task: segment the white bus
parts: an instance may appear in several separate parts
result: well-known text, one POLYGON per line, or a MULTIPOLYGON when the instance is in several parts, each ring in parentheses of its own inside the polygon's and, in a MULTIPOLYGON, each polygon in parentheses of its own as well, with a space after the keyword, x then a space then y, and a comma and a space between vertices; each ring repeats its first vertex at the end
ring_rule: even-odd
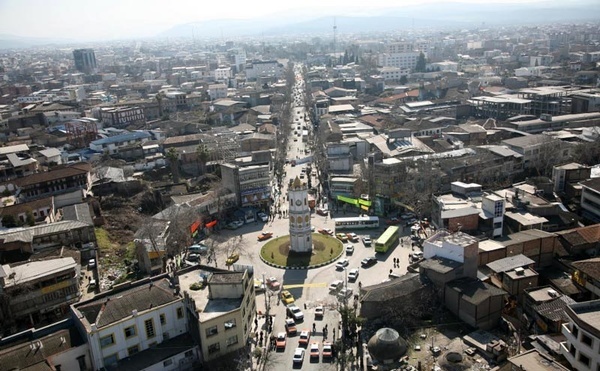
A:
POLYGON ((361 216, 357 217, 335 218, 334 220, 336 232, 337 230, 366 229, 375 228, 379 228, 379 218, 376 216, 361 216))

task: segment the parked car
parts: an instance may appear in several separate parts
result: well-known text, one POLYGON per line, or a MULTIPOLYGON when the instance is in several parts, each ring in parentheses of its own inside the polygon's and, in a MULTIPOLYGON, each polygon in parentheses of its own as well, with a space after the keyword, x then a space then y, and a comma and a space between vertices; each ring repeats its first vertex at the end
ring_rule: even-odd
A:
POLYGON ((280 332, 277 334, 276 341, 276 349, 285 349, 286 343, 286 333, 284 332, 280 332))
POLYGON ((386 221, 386 224, 389 225, 397 225, 401 223, 401 220, 397 218, 393 217, 395 218, 392 218, 386 221))
POLYGON ((235 221, 230 222, 238 228, 243 226, 244 225, 244 221, 240 220, 233 220, 235 221))
POLYGON ((96 265, 96 262, 94 258, 90 259, 89 258, 88 265, 88 269, 94 269, 96 265))
POLYGON ((265 292, 265 285, 262 280, 258 279, 255 279, 254 281, 254 285, 255 293, 265 292))
POLYGON ((188 252, 193 253, 201 254, 203 255, 207 253, 208 251, 208 246, 207 246, 203 244, 195 244, 189 247, 188 248, 188 252))
POLYGON ((307 329, 305 329, 300 332, 299 341, 298 341, 300 346, 305 345, 303 346, 308 346, 308 344, 310 340, 310 331, 307 329))
POLYGON ((189 253, 186 260, 192 262, 196 262, 200 260, 200 255, 196 253, 189 253))
POLYGON ((295 321, 291 318, 289 318, 285 320, 285 326, 288 336, 295 335, 297 334, 297 330, 295 321))
POLYGON ((319 208, 317 208, 316 211, 317 214, 323 216, 327 216, 329 213, 327 209, 319 208))
POLYGON ((342 259, 338 261, 335 266, 337 270, 342 270, 347 266, 349 265, 349 260, 347 259, 342 259))
POLYGON ((268 220, 268 215, 262 212, 259 212, 257 215, 259 219, 263 222, 267 222, 268 220))
POLYGON ((374 257, 369 257, 367 258, 366 258, 361 261, 361 266, 364 268, 369 267, 377 263, 377 259, 374 257))
POLYGON ((370 237, 368 236, 364 236, 363 239, 363 244, 366 246, 371 246, 371 244, 372 242, 370 237))
POLYGON ((239 254, 237 253, 233 253, 228 257, 226 261, 226 265, 229 266, 233 264, 239 260, 239 254))
POLYGON ((97 284, 96 280, 92 278, 89 283, 89 289, 95 290, 94 289, 96 288, 97 284))
POLYGON ((352 268, 348 273, 348 280, 352 281, 356 281, 359 275, 359 269, 357 268, 352 268))
POLYGON ((343 242, 348 242, 348 239, 345 233, 337 233, 336 236, 336 238, 343 242))
POLYGON ((264 241, 270 239, 273 235, 273 233, 271 232, 263 232, 257 237, 258 241, 264 241))
POLYGON ((294 297, 289 291, 285 290, 281 292, 281 301, 285 304, 291 304, 295 302, 295 298, 294 297))
POLYGON ((304 358, 305 353, 305 349, 301 348, 296 348, 294 352, 293 359, 293 363, 302 363, 304 358))
POLYGON ((346 254, 348 254, 349 255, 354 253, 354 245, 350 244, 346 244, 345 246, 346 254))
POLYGON ((275 277, 271 277, 266 279, 266 283, 269 288, 273 290, 280 290, 278 289, 282 286, 281 285, 275 277))
POLYGON ((314 311, 316 319, 317 318, 323 318, 324 314, 324 307, 322 306, 317 306, 314 311))
POLYGON ((289 304, 286 309, 288 314, 296 321, 300 321, 304 319, 304 315, 303 313, 297 305, 293 304, 289 304))
POLYGON ((343 281, 339 280, 334 280, 329 286, 329 290, 332 291, 336 291, 343 287, 343 281))
POLYGON ((423 259, 423 252, 422 252, 418 251, 420 252, 415 252, 411 253, 410 257, 411 261, 415 262, 420 260, 423 259))

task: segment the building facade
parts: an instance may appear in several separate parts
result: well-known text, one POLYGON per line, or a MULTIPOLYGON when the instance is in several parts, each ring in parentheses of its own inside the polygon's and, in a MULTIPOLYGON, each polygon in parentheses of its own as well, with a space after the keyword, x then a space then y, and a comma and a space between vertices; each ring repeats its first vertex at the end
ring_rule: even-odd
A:
POLYGON ((561 343, 561 353, 569 363, 573 369, 580 371, 597 371, 600 367, 600 322, 598 316, 600 309, 600 300, 595 300, 591 301, 577 303, 567 306, 565 312, 569 318, 569 323, 562 324, 562 333, 567 340, 561 343))

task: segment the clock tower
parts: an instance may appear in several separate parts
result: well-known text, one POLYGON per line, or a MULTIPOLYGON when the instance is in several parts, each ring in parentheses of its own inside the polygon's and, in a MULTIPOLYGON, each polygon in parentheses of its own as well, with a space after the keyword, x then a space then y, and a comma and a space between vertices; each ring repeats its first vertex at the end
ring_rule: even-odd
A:
POLYGON ((289 207, 289 230, 291 246, 290 250, 295 252, 304 253, 312 251, 312 243, 311 220, 310 209, 308 205, 308 186, 297 177, 292 182, 291 180, 288 191, 289 207))

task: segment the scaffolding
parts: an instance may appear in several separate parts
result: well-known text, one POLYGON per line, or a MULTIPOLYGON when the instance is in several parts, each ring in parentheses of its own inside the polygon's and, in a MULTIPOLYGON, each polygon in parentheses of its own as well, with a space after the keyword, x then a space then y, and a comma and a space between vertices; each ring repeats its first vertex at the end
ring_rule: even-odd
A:
POLYGON ((82 119, 72 120, 65 124, 65 129, 67 137, 67 143, 76 148, 85 148, 89 146, 90 142, 96 140, 98 137, 97 127, 96 122, 90 120, 82 119))

